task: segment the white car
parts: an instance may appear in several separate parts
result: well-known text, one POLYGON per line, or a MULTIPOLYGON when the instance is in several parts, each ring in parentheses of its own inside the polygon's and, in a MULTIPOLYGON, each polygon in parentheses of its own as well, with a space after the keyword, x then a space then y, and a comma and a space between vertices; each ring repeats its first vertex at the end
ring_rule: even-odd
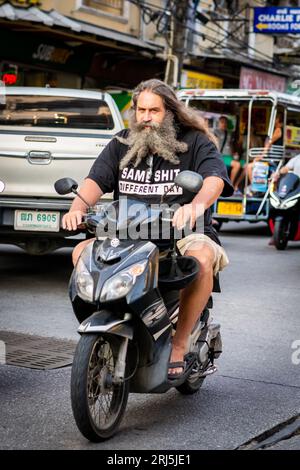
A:
POLYGON ((2 191, 0 195, 0 243, 15 244, 34 254, 45 253, 61 246, 73 245, 74 241, 67 238, 69 234, 62 230, 61 221, 63 214, 67 212, 72 201, 72 196, 59 196, 54 189, 54 183, 57 179, 68 176, 76 180, 80 184, 87 175, 94 160, 113 136, 124 127, 121 115, 112 97, 106 93, 81 90, 46 88, 18 87, 6 88, 0 86, 0 182, 2 182, 2 191))

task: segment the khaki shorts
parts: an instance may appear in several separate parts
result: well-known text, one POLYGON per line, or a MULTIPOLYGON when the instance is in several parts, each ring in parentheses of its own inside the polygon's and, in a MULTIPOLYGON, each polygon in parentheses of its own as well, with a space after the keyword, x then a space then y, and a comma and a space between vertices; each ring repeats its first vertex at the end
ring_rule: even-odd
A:
POLYGON ((191 234, 177 242, 177 246, 181 254, 184 255, 187 250, 191 250, 193 245, 196 243, 203 243, 209 245, 213 249, 214 253, 213 271, 215 276, 219 271, 221 271, 229 264, 229 260, 225 251, 224 248, 219 245, 206 235, 202 234, 195 233, 191 234))

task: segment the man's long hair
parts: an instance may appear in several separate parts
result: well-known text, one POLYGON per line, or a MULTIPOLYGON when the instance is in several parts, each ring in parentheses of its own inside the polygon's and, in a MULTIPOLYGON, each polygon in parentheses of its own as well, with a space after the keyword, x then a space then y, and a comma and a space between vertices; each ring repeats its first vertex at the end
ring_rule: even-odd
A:
POLYGON ((169 111, 173 114, 175 126, 178 126, 182 128, 197 130, 201 132, 218 147, 217 137, 210 131, 203 118, 199 115, 199 111, 192 108, 188 108, 183 102, 179 101, 175 93, 172 88, 160 80, 156 79, 150 79, 139 84, 135 89, 132 96, 133 105, 133 109, 136 110, 137 102, 140 93, 144 91, 149 91, 161 97, 162 100, 167 111, 169 111))

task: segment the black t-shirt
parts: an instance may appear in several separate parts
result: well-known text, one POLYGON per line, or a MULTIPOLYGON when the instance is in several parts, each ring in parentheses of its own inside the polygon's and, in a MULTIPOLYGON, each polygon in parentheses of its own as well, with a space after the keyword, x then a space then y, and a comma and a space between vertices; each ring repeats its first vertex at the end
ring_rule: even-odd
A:
MULTIPOLYGON (((118 169, 120 162, 128 150, 128 146, 119 142, 117 138, 112 139, 95 161, 89 173, 88 177, 96 182, 104 193, 114 192, 114 199, 118 200, 120 196, 125 196, 143 201, 148 204, 159 204, 163 193, 172 185, 177 174, 184 170, 190 170, 201 174, 204 179, 210 176, 220 177, 225 183, 222 196, 232 196, 233 189, 224 163, 214 144, 201 132, 195 130, 179 131, 177 140, 188 143, 188 150, 184 153, 178 153, 179 164, 173 164, 156 155, 152 159, 152 170, 149 164, 149 159, 144 159, 136 168, 131 164, 122 170, 118 169)), ((164 199, 165 203, 171 205, 176 203, 182 205, 189 203, 196 196, 175 186, 164 199)), ((204 233, 217 242, 220 243, 216 233, 212 226, 210 208, 204 213, 204 233)), ((116 135, 127 138, 129 129, 124 129, 116 135)))

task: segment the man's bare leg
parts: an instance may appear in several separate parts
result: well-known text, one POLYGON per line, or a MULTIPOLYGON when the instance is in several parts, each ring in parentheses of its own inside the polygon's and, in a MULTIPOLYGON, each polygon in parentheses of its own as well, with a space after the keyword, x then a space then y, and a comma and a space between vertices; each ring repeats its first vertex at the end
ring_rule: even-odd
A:
MULTIPOLYGON (((181 291, 180 296, 179 318, 177 324, 176 332, 173 338, 170 362, 176 362, 183 361, 186 353, 186 349, 189 335, 192 331, 195 324, 205 307, 211 294, 213 287, 213 265, 215 254, 213 249, 208 245, 204 243, 195 243, 195 245, 184 254, 187 256, 193 256, 198 259, 200 266, 200 270, 197 279, 187 287, 181 291)), ((169 369, 169 374, 178 374, 182 372, 182 368, 169 369)))
POLYGON ((234 183, 240 170, 241 166, 240 162, 233 160, 232 159, 231 166, 231 170, 230 179, 235 188, 236 190, 237 188, 237 187, 234 183))
POLYGON ((88 239, 81 242, 77 245, 75 247, 72 253, 72 261, 74 266, 75 266, 83 250, 87 245, 95 240, 95 238, 91 238, 93 239, 88 239))
POLYGON ((247 167, 248 177, 249 184, 253 183, 252 182, 253 169, 254 163, 254 162, 250 162, 252 163, 249 163, 247 167))
POLYGON ((235 182, 234 187, 237 188, 238 188, 240 184, 244 179, 246 175, 247 167, 247 165, 245 165, 242 170, 242 171, 238 176, 235 182))
MULTIPOLYGON (((176 332, 173 338, 170 362, 183 361, 186 350, 189 335, 192 331, 195 324, 207 303, 212 291, 213 285, 213 263, 215 254, 213 250, 209 245, 201 243, 195 243, 194 247, 185 253, 186 256, 193 256, 198 259, 200 266, 199 274, 193 283, 181 291, 180 296, 179 318, 177 324, 176 332)), ((72 255, 73 264, 75 265, 84 248, 95 239, 89 239, 79 243, 74 249, 72 255)), ((182 372, 181 368, 169 369, 169 374, 176 374, 182 372)))

